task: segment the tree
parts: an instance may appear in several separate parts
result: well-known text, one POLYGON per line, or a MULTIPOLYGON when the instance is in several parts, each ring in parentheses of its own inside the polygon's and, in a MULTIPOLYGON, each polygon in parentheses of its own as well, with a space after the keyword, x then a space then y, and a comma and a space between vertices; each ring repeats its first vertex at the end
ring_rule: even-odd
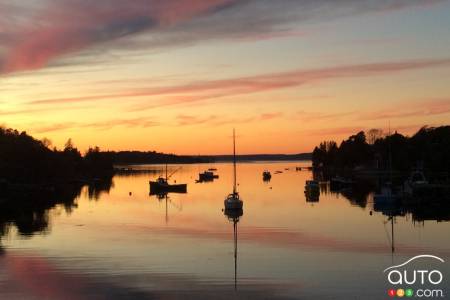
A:
POLYGON ((372 128, 374 129, 370 129, 367 134, 367 140, 370 145, 376 144, 375 143, 376 141, 382 138, 383 138, 384 134, 382 129, 372 128))
POLYGON ((46 148, 50 148, 52 145, 52 141, 49 139, 45 137, 41 140, 41 142, 46 148))
POLYGON ((71 138, 69 138, 65 144, 64 149, 65 152, 70 152, 74 150, 75 148, 74 144, 71 138))

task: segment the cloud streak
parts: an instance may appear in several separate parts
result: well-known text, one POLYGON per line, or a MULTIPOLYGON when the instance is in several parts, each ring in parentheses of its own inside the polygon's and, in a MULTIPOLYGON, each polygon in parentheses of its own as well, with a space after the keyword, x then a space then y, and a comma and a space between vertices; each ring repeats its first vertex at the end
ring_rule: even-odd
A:
MULTIPOLYGON (((7 36, 12 36, 7 54, 0 61, 1 72, 5 73, 42 68, 52 60, 70 53, 79 51, 92 45, 106 42, 138 33, 147 30, 168 27, 219 7, 233 0, 188 0, 166 1, 138 0, 131 2, 126 2, 118 0, 103 0, 92 2, 88 2, 80 0, 64 0, 62 1, 42 1, 42 10, 28 25, 16 32, 11 29, 5 33, 3 39, 7 36)), ((11 28, 16 25, 14 20, 10 20, 9 24, 11 28)), ((12 14, 7 11, 0 13, 0 16, 12 14)))
POLYGON ((81 97, 65 98, 42 99, 31 101, 29 105, 47 105, 64 104, 105 100, 110 100, 124 98, 143 97, 143 103, 135 107, 135 111, 202 101, 225 97, 234 97, 242 95, 301 86, 310 83, 316 83, 325 80, 348 78, 354 78, 393 74, 406 71, 434 68, 444 68, 450 66, 450 58, 442 59, 423 59, 365 64, 339 66, 316 69, 302 69, 272 74, 265 74, 253 76, 218 80, 200 81, 185 84, 169 86, 144 88, 120 92, 81 97), (159 102, 151 101, 150 97, 159 97, 159 102))
POLYGON ((360 119, 363 120, 378 120, 395 119, 413 117, 433 116, 436 115, 446 114, 450 113, 450 99, 432 99, 428 100, 425 100, 413 102, 408 103, 408 105, 401 104, 385 109, 363 114, 360 119))

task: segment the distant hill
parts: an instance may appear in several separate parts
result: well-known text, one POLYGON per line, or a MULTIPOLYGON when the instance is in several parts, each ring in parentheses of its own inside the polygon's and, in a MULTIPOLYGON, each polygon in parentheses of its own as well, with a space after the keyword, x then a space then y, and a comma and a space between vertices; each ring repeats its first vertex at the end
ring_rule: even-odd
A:
MULTIPOLYGON (((147 152, 135 151, 122 151, 118 152, 107 152, 110 156, 115 165, 126 164, 162 164, 166 163, 171 164, 176 163, 180 164, 201 163, 223 162, 232 161, 234 156, 230 155, 220 155, 198 156, 183 156, 172 154, 167 154, 151 151, 147 152)), ((312 153, 304 153, 300 154, 261 154, 241 155, 237 155, 237 161, 288 161, 311 160, 312 156, 312 153)))
POLYGON ((112 151, 110 152, 106 152, 111 158, 114 164, 161 164, 166 163, 170 164, 175 163, 180 163, 185 164, 194 163, 209 162, 206 157, 194 156, 181 156, 173 154, 157 153, 159 152, 151 151, 144 152, 142 151, 122 151, 116 152, 112 151))
MULTIPOLYGON (((237 161, 289 161, 312 160, 312 153, 302 153, 300 154, 261 154, 239 155, 236 156, 237 161)), ((233 160, 233 155, 216 155, 212 156, 204 156, 211 161, 218 162, 225 162, 233 160)))

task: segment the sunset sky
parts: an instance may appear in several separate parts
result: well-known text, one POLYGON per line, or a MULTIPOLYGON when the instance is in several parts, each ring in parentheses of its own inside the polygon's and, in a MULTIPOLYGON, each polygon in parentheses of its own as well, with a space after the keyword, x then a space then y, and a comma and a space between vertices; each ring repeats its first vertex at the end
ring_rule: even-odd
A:
POLYGON ((97 145, 106 150, 152 150, 181 154, 221 154, 230 152, 232 127, 238 131, 238 153, 297 153, 310 151, 322 140, 341 140, 360 130, 390 127, 405 134, 411 134, 424 125, 434 126, 450 124, 450 1, 432 0, 101 0, 0 0, 0 125, 26 131, 37 138, 49 137, 54 146, 62 147, 69 136, 81 150, 97 145))

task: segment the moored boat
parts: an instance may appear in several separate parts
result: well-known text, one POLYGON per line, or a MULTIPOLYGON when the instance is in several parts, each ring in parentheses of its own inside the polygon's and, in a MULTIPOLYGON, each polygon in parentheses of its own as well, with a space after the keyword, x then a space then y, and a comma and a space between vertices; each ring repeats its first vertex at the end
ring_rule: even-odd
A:
POLYGON ((150 189, 150 194, 152 195, 164 193, 186 193, 187 191, 187 184, 169 184, 168 179, 177 171, 173 172, 169 177, 167 174, 167 164, 166 166, 166 176, 164 177, 160 176, 156 181, 149 181, 150 189))
POLYGON ((224 202, 225 211, 242 210, 243 206, 243 201, 241 200, 239 195, 237 191, 236 170, 236 165, 235 136, 235 132, 233 129, 233 192, 227 196, 224 202))
POLYGON ((214 179, 218 179, 219 177, 218 175, 211 171, 205 171, 201 173, 199 173, 199 177, 198 181, 200 182, 209 181, 213 181, 214 179))
POLYGON ((263 179, 264 181, 268 181, 270 180, 272 176, 270 172, 266 170, 265 170, 262 175, 263 175, 263 179))

